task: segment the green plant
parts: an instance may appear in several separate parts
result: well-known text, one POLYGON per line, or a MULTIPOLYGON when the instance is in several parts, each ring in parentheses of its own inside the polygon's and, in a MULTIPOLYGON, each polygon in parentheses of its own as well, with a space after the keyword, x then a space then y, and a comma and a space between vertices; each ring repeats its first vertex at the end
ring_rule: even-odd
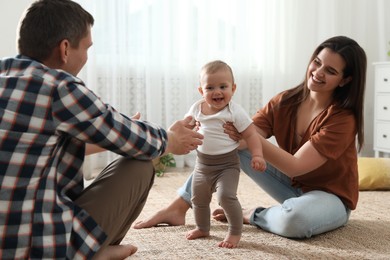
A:
POLYGON ((176 167, 176 162, 174 158, 173 154, 169 153, 167 154, 162 156, 154 161, 154 165, 157 178, 158 177, 162 177, 164 174, 167 167, 176 167))

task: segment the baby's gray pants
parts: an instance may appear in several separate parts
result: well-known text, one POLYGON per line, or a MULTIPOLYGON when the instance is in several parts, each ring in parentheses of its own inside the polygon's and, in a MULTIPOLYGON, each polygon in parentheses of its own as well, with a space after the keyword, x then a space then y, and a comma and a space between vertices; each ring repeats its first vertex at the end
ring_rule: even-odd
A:
POLYGON ((210 229, 210 204, 213 192, 216 192, 218 202, 224 211, 229 224, 229 234, 234 235, 241 235, 243 223, 242 209, 237 197, 237 189, 239 180, 240 168, 240 164, 237 151, 236 149, 231 152, 220 155, 209 155, 197 152, 197 158, 193 175, 192 189, 193 193, 192 201, 195 219, 198 229, 208 232, 210 229))

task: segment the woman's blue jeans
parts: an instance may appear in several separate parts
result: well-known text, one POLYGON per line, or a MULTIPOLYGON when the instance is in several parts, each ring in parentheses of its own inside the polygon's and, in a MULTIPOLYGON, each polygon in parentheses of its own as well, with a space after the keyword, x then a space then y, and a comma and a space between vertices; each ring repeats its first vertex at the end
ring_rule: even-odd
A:
MULTIPOLYGON (((350 211, 336 195, 322 191, 317 190, 304 193, 298 188, 292 187, 290 178, 269 164, 265 172, 259 172, 250 167, 251 156, 248 150, 239 151, 241 167, 244 172, 261 188, 277 201, 281 204, 266 208, 260 207, 256 209, 250 218, 250 224, 258 227, 264 230, 289 238, 306 238, 339 228, 347 223, 350 215, 350 211)), ((191 205, 191 190, 192 174, 186 181, 182 187, 178 190, 178 194, 191 205)), ((252 198, 256 200, 260 198, 252 198)))

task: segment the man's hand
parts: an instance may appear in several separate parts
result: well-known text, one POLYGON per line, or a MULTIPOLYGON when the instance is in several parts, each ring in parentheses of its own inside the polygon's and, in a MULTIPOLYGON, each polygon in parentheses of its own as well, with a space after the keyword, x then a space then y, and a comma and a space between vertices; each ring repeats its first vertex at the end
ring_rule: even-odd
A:
POLYGON ((191 151, 195 149, 202 144, 203 135, 193 130, 194 128, 192 117, 188 115, 185 119, 176 121, 171 125, 167 131, 168 137, 168 144, 165 153, 171 153, 179 155, 182 154, 187 154, 191 151))

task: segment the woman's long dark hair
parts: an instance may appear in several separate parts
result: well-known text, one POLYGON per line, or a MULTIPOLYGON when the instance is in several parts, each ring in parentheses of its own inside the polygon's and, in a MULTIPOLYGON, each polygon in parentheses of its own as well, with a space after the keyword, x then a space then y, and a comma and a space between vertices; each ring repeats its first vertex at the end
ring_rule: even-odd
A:
MULTIPOLYGON (((325 47, 340 55, 346 63, 346 65, 343 71, 343 78, 352 77, 351 81, 342 87, 336 88, 333 94, 333 99, 336 105, 342 108, 352 110, 355 117, 357 125, 358 151, 360 151, 364 143, 364 98, 366 78, 367 60, 364 50, 360 47, 356 41, 344 36, 337 36, 328 39, 317 47, 311 57, 309 65, 325 47)), ((281 102, 281 107, 287 102, 291 102, 297 106, 305 100, 311 91, 307 88, 307 76, 303 82, 294 88, 287 91, 281 102)))

